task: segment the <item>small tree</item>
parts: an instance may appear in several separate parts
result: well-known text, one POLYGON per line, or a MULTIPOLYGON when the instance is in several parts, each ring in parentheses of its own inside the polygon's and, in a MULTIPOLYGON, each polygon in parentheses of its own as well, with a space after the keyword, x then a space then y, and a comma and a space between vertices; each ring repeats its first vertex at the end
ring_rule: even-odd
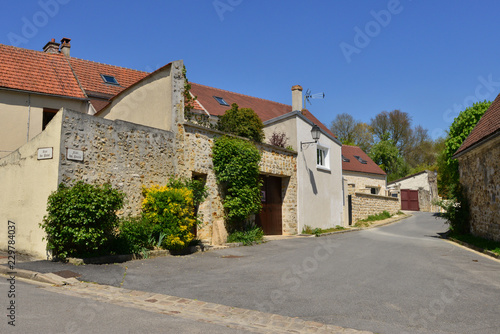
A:
POLYGON ((288 138, 284 132, 273 132, 271 137, 269 141, 270 144, 276 146, 284 148, 288 147, 287 146, 287 144, 288 138))
POLYGON ((256 113, 251 108, 239 108, 237 104, 233 103, 230 109, 225 112, 225 114, 220 117, 217 124, 217 129, 221 131, 234 134, 238 136, 245 137, 262 144, 264 138, 263 123, 256 113))
POLYGON ((458 160, 451 158, 459 148, 488 108, 491 104, 490 100, 481 102, 474 103, 472 107, 467 108, 461 112, 451 125, 449 131, 445 144, 444 150, 439 160, 439 177, 438 184, 440 194, 450 198, 454 198, 461 195, 461 191, 458 190, 459 181, 458 160))
POLYGON ((118 224, 118 218, 115 212, 123 207, 125 195, 121 192, 112 188, 109 184, 98 186, 87 184, 80 181, 70 187, 60 183, 57 191, 53 192, 48 198, 47 214, 40 225, 47 234, 47 248, 52 251, 54 256, 64 259, 69 256, 90 256, 102 253, 113 237, 115 229, 118 224))

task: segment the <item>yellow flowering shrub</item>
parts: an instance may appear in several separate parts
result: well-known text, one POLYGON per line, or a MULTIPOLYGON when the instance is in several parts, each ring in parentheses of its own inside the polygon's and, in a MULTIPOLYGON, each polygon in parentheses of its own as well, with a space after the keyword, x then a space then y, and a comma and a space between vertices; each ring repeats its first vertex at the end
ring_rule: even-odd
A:
POLYGON ((156 239, 163 235, 162 247, 172 250, 177 250, 185 248, 194 238, 192 230, 197 221, 194 213, 193 192, 189 189, 185 187, 174 188, 174 187, 155 185, 149 188, 144 187, 142 191, 144 198, 142 205, 142 209, 143 217, 151 223, 153 227, 153 234, 156 239))

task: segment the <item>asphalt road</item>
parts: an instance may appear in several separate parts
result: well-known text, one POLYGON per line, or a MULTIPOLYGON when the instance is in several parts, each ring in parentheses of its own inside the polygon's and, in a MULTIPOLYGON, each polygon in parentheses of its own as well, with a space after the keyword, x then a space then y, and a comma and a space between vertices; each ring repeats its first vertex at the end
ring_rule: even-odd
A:
POLYGON ((102 333, 186 333, 237 334, 252 333, 242 330, 236 330, 217 325, 188 320, 173 316, 140 310, 136 308, 129 308, 77 297, 68 296, 43 290, 32 284, 23 282, 18 279, 15 283, 15 298, 9 298, 7 294, 11 286, 3 277, 0 284, 2 316, 0 320, 0 333, 40 333, 63 334, 102 333), (7 309, 10 304, 10 300, 14 300, 15 305, 13 323, 9 324, 12 320, 4 315, 11 313, 7 309))
POLYGON ((43 272, 69 270, 81 273, 80 279, 132 289, 148 291, 268 312, 346 327, 383 333, 500 333, 500 262, 463 248, 439 238, 439 234, 448 230, 443 221, 428 213, 415 213, 414 217, 386 226, 372 229, 317 238, 300 238, 275 241, 252 247, 241 247, 177 257, 169 257, 132 261, 118 265, 87 265, 78 267, 47 262, 22 263, 17 267, 43 272))

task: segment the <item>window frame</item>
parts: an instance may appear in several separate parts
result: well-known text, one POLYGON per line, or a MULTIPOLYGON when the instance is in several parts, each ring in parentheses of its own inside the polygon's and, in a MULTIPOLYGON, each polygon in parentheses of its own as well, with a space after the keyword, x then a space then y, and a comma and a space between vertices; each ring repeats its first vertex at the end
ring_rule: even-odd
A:
POLYGON ((316 146, 316 165, 317 169, 327 171, 331 171, 330 166, 330 148, 326 146, 322 145, 318 143, 316 146), (322 152, 321 159, 320 158, 320 152, 322 152))
POLYGON ((104 83, 112 85, 118 86, 120 85, 117 80, 115 76, 106 74, 100 74, 101 78, 103 79, 104 83), (110 81, 106 78, 111 78, 115 81, 110 81))

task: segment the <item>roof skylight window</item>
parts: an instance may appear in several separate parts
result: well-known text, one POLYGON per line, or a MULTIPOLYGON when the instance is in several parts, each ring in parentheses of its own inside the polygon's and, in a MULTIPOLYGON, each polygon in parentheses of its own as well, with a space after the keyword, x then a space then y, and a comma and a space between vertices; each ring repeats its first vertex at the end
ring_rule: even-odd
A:
POLYGON ((229 106, 229 104, 221 97, 213 96, 219 104, 225 106, 229 106))
POLYGON ((105 83, 116 85, 119 85, 115 77, 111 75, 100 74, 105 83))
POLYGON ((363 164, 367 164, 367 161, 363 159, 359 156, 354 156, 359 162, 363 164))
POLYGON ((350 162, 350 159, 346 158, 345 156, 341 155, 342 157, 343 162, 350 162))

